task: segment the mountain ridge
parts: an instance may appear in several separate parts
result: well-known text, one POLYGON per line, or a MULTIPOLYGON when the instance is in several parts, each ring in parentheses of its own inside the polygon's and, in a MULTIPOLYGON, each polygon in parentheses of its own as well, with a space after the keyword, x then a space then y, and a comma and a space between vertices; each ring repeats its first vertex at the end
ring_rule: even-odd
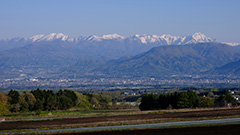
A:
MULTIPOLYGON (((126 37, 116 34, 117 33, 99 36, 93 35, 85 37, 83 36, 74 37, 74 38, 68 36, 62 33, 53 33, 46 35, 41 34, 37 35, 27 38, 28 37, 22 38, 20 37, 16 38, 6 39, 0 40, 0 49, 1 51, 26 46, 30 44, 38 44, 45 43, 45 44, 53 42, 65 42, 66 44, 70 44, 79 45, 93 43, 98 44, 101 42, 117 41, 118 42, 136 42, 139 44, 148 45, 153 47, 157 46, 166 45, 181 45, 197 43, 214 42, 220 42, 207 36, 199 32, 183 36, 174 36, 167 34, 160 35, 150 34, 136 34, 132 36, 126 37)), ((232 43, 222 42, 224 43, 232 46, 236 46, 240 44, 238 43, 232 43)))
POLYGON ((200 74, 217 67, 223 66, 223 65, 240 59, 240 54, 233 52, 229 46, 223 44, 213 43, 199 43, 195 44, 179 46, 175 45, 171 46, 163 46, 155 47, 148 51, 129 58, 116 60, 114 61, 110 61, 107 66, 101 68, 100 71, 101 71, 107 74, 131 74, 135 75, 139 74, 146 75, 154 75, 154 76, 170 74, 200 74))

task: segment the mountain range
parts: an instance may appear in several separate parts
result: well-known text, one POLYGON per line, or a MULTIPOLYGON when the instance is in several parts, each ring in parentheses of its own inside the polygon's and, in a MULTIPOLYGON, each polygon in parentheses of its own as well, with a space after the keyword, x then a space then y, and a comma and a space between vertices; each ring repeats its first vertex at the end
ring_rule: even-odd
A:
MULTIPOLYGON (((190 44, 197 43, 214 42, 218 42, 218 41, 207 36, 201 33, 195 33, 190 35, 182 36, 174 36, 167 34, 160 35, 150 34, 141 34, 143 35, 136 34, 132 36, 128 37, 124 37, 117 34, 112 34, 100 36, 96 36, 94 35, 86 37, 80 36, 72 38, 62 33, 52 33, 48 35, 43 35, 41 34, 37 35, 27 38, 18 37, 10 39, 4 39, 0 40, 0 50, 2 51, 20 47, 26 46, 30 44, 40 44, 38 43, 44 44, 48 43, 47 44, 55 42, 60 42, 73 45, 83 45, 87 43, 93 43, 97 44, 106 41, 115 41, 122 42, 128 44, 131 42, 142 44, 155 46, 164 45, 177 45, 190 44)), ((236 46, 240 44, 238 43, 230 43, 222 42, 225 44, 231 45, 232 46, 236 46)))
MULTIPOLYGON (((200 43, 196 44, 192 44, 179 46, 174 45, 170 46, 163 46, 155 47, 148 51, 132 57, 115 60, 107 63, 107 66, 101 68, 101 70, 107 74, 123 74, 135 76, 144 75, 144 76, 148 75, 155 76, 165 75, 182 74, 200 74, 204 73, 209 70, 217 68, 220 69, 220 67, 230 62, 234 62, 240 59, 240 54, 233 51, 228 45, 216 43, 200 43)), ((237 62, 233 67, 235 69, 237 66, 237 62)), ((226 66, 221 68, 226 69, 226 66)))
POLYGON ((164 75, 168 75, 201 74, 239 74, 240 46, 236 43, 221 43, 201 33, 196 33, 185 36, 174 36, 165 34, 160 36, 152 34, 135 35, 128 37, 124 37, 117 34, 98 36, 95 35, 86 37, 81 36, 73 38, 67 36, 61 33, 54 33, 47 35, 38 35, 27 38, 16 38, 0 40, 0 80, 12 78, 34 78, 38 77, 43 78, 68 78, 75 74, 79 77, 94 76, 127 76, 131 77, 146 76, 150 76, 158 77, 164 75))

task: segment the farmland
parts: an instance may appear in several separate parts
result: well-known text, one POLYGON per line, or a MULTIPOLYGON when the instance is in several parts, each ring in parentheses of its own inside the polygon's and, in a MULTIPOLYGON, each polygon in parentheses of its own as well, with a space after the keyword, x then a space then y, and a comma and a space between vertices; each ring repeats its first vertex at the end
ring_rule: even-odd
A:
MULTIPOLYGON (((72 134, 75 135, 79 134, 84 135, 93 135, 91 134, 98 135, 157 135, 161 134, 166 135, 204 135, 208 134, 227 135, 238 135, 240 131, 240 125, 238 124, 234 125, 221 125, 197 127, 189 127, 175 128, 171 128, 153 129, 148 129, 130 130, 126 130, 108 131, 91 132, 75 133, 59 133, 57 134, 64 135, 72 134)), ((52 134, 48 134, 50 135, 54 135, 54 133, 52 134)))
MULTIPOLYGON (((10 133, 14 131, 34 130, 49 129, 61 129, 68 128, 91 127, 103 126, 118 125, 125 125, 134 124, 153 123, 166 122, 185 121, 196 120, 213 119, 217 119, 226 118, 239 117, 240 112, 240 108, 220 108, 216 109, 187 109, 173 110, 151 111, 145 111, 141 112, 137 110, 127 111, 123 111, 109 112, 105 112, 106 116, 100 116, 96 113, 94 114, 89 112, 90 115, 85 115, 81 117, 69 118, 62 118, 58 117, 53 119, 51 118, 44 120, 26 120, 14 121, 8 122, 8 121, 0 123, 0 128, 1 132, 8 132, 10 133)), ((117 134, 127 132, 123 130, 124 131, 110 131, 117 134)), ((145 129, 148 131, 154 132, 160 129, 145 129)), ((189 127, 183 129, 191 131, 195 129, 200 130, 197 128, 190 129, 189 127)), ((136 132, 141 132, 141 130, 131 130, 132 133, 136 132)), ((212 129, 209 127, 202 127, 207 128, 212 129)), ((168 129, 161 129, 164 131, 168 129)), ((104 112, 98 112, 102 114, 104 112)), ((173 129, 176 131, 179 129, 173 129)), ((84 134, 88 134, 85 131, 84 134)), ((99 132, 100 135, 103 132, 99 132)), ((236 125, 233 126, 235 128, 236 125)))

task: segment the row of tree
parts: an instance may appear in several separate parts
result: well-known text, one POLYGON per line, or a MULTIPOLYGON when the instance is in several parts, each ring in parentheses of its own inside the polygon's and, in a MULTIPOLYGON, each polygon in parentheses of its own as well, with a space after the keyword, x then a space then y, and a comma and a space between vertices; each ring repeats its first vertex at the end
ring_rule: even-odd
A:
POLYGON ((233 106, 237 105, 237 101, 233 98, 231 94, 227 93, 219 96, 220 97, 215 98, 207 97, 206 96, 200 97, 197 95, 197 93, 192 90, 188 90, 188 91, 177 92, 164 94, 157 95, 159 94, 144 94, 142 97, 141 103, 139 107, 142 110, 147 110, 166 109, 173 109, 186 108, 205 107, 212 107, 216 106, 217 107, 221 107, 229 105, 233 105, 233 106))
POLYGON ((38 89, 28 93, 26 92, 20 94, 18 91, 12 90, 8 93, 8 96, 9 108, 11 112, 25 111, 44 110, 64 110, 76 105, 77 96, 76 95, 73 91, 69 90, 65 90, 63 91, 61 90, 56 93, 55 93, 51 90, 42 90, 38 89))
POLYGON ((107 109, 111 108, 110 102, 112 102, 112 97, 108 95, 104 94, 92 93, 88 93, 84 94, 72 91, 73 90, 60 90, 57 92, 55 92, 51 90, 43 90, 37 89, 30 92, 27 92, 19 93, 19 91, 14 90, 10 90, 8 94, 6 95, 2 93, 0 93, 0 115, 5 114, 9 112, 18 112, 35 111, 39 111, 39 110, 43 111, 62 110, 66 110, 72 107, 75 107, 85 109, 107 109))

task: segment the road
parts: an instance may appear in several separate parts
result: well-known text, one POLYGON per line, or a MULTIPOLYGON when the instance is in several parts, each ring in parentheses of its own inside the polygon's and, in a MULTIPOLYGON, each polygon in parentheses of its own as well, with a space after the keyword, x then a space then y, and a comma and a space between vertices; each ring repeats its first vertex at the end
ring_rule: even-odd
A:
POLYGON ((203 125, 207 125, 226 124, 240 124, 240 118, 228 118, 226 119, 221 119, 207 120, 189 121, 171 122, 159 123, 145 124, 127 125, 109 126, 94 127, 78 128, 62 129, 58 129, 40 130, 25 131, 9 132, 4 132, 0 133, 1 134, 10 134, 8 133, 14 134, 33 133, 46 133, 50 132, 54 133, 61 132, 65 132, 84 131, 102 131, 106 130, 127 129, 135 129, 154 128, 167 127, 186 126, 203 125))

